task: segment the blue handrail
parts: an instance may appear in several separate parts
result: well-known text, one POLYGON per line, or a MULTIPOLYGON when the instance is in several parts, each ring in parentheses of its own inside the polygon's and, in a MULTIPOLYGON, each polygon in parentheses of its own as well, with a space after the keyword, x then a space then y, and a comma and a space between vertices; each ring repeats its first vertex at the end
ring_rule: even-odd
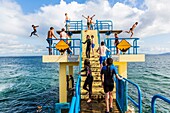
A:
POLYGON ((167 98, 161 95, 157 94, 153 96, 152 99, 151 103, 152 113, 156 113, 155 107, 156 99, 158 98, 170 104, 170 99, 167 98))
POLYGON ((83 28, 82 20, 78 21, 67 21, 66 24, 66 31, 70 31, 71 30, 76 31, 80 30, 80 32, 83 28))
POLYGON ((76 84, 76 88, 75 95, 72 99, 71 106, 69 112, 70 113, 79 113, 80 111, 80 98, 81 94, 80 96, 81 91, 80 93, 81 88, 80 90, 81 81, 81 77, 79 74, 78 79, 76 84))
POLYGON ((111 20, 96 20, 95 29, 98 30, 111 30, 109 31, 113 30, 113 24, 111 20))
MULTIPOLYGON (((142 113, 142 95, 140 87, 136 84, 129 80, 125 78, 124 79, 125 81, 131 84, 137 88, 138 94, 138 102, 134 102, 136 101, 134 100, 128 95, 128 99, 138 108, 138 112, 141 113, 142 113)), ((128 90, 128 89, 127 88, 127 90, 128 90)))
POLYGON ((116 100, 119 106, 120 110, 124 113, 125 113, 126 110, 127 112, 128 99, 138 108, 138 112, 141 113, 142 113, 142 94, 139 86, 131 81, 125 78, 122 80, 120 80, 116 79, 116 100), (128 91, 128 87, 127 82, 131 84, 137 88, 138 94, 138 102, 136 102, 129 96, 128 91))
MULTIPOLYGON (((127 54, 138 54, 138 50, 139 46, 137 44, 137 40, 138 42, 139 38, 118 38, 119 42, 122 40, 127 40, 132 41, 132 45, 129 41, 129 44, 131 44, 131 48, 129 49, 127 54), (131 51, 132 48, 132 53, 131 51)), ((104 41, 107 47, 107 48, 111 50, 111 52, 106 55, 108 56, 114 54, 116 54, 116 46, 114 44, 115 38, 106 38, 104 41)), ((122 54, 122 52, 119 53, 122 54)))

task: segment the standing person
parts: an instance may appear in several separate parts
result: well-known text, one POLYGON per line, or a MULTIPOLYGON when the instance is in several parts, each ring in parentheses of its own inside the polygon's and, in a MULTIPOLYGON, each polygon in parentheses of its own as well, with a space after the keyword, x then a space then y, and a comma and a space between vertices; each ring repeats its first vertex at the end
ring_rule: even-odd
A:
POLYGON ((37 32, 36 28, 40 26, 36 26, 32 25, 33 31, 33 33, 32 31, 30 37, 33 35, 38 36, 36 37, 40 37, 35 33, 37 32))
POLYGON ((60 34, 60 39, 63 39, 66 43, 66 40, 68 37, 67 33, 66 33, 64 28, 62 28, 60 34))
POLYGON ((106 59, 106 50, 110 52, 110 51, 105 45, 103 41, 101 43, 101 47, 100 45, 96 52, 100 51, 99 52, 100 56, 99 60, 100 62, 100 68, 101 70, 103 65, 102 64, 106 59))
POLYGON ((64 23, 66 23, 65 27, 66 25, 66 31, 69 31, 70 23, 70 19, 67 13, 65 13, 65 19, 64 23))
POLYGON ((72 53, 72 49, 71 51, 68 39, 69 37, 67 33, 66 33, 64 28, 62 28, 60 34, 60 39, 63 39, 69 46, 68 50, 67 48, 67 52, 68 54, 72 53))
POLYGON ((86 37, 86 41, 81 43, 86 44, 87 42, 86 51, 86 58, 90 58, 91 43, 90 36, 88 34, 86 37))
MULTIPOLYGON (((87 103, 90 103, 92 100, 91 96, 92 94, 92 88, 93 78, 91 70, 90 61, 89 59, 85 59, 84 64, 84 70, 81 70, 81 72, 85 72, 84 71, 86 72, 85 76, 87 76, 83 86, 83 89, 88 91, 89 95, 89 100, 88 98, 87 103), (87 88, 87 84, 88 86, 90 88, 87 88)), ((80 75, 80 72, 79 73, 80 75)))
POLYGON ((57 38, 54 34, 54 28, 52 27, 50 27, 50 31, 49 29, 47 37, 47 41, 49 44, 49 55, 52 55, 52 45, 53 41, 52 43, 52 37, 56 38, 57 40, 57 38))
POLYGON ((83 18, 87 19, 87 26, 89 31, 90 29, 90 25, 91 19, 96 15, 91 16, 93 17, 87 16, 86 18, 83 14, 82 17, 85 17, 83 18))
POLYGON ((138 24, 138 22, 134 22, 136 23, 134 24, 133 25, 130 29, 129 31, 124 31, 127 33, 131 33, 131 36, 130 37, 131 39, 134 33, 134 30, 138 24))
POLYGON ((93 17, 96 15, 93 15, 90 19, 90 30, 93 30, 93 26, 94 22, 93 21, 93 17))
POLYGON ((116 67, 113 65, 113 59, 111 58, 107 58, 106 62, 107 64, 107 66, 104 66, 101 71, 102 78, 102 82, 104 86, 105 97, 106 107, 106 112, 104 113, 107 113, 112 112, 113 108, 113 103, 112 105, 113 101, 112 93, 114 86, 114 77, 112 76, 116 75, 116 77, 120 80, 122 80, 122 78, 118 75, 116 67))
POLYGON ((91 41, 92 45, 91 43, 92 51, 93 56, 91 57, 94 57, 94 48, 95 46, 94 41, 94 37, 95 36, 91 35, 91 41))
POLYGON ((114 44, 116 47, 116 55, 120 54, 119 53, 119 51, 117 45, 119 44, 117 32, 116 34, 115 32, 114 37, 115 35, 115 40, 114 44))

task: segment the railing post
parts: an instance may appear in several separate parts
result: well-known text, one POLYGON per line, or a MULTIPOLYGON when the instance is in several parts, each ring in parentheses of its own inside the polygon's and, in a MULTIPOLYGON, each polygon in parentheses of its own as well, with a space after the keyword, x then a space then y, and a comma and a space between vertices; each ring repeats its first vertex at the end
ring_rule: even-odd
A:
POLYGON ((152 98, 151 105, 152 113, 156 113, 155 108, 156 99, 158 98, 170 104, 170 99, 167 98, 158 94, 154 95, 152 98))

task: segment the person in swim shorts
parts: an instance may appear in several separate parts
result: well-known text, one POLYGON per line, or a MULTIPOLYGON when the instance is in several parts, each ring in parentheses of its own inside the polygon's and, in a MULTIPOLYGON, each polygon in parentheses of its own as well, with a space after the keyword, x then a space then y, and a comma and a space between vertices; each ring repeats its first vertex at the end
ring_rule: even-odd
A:
POLYGON ((102 64, 106 59, 106 51, 109 51, 110 53, 110 51, 105 45, 103 41, 101 43, 101 47, 100 45, 96 52, 98 52, 99 50, 100 58, 99 57, 100 64, 100 69, 102 69, 102 64))

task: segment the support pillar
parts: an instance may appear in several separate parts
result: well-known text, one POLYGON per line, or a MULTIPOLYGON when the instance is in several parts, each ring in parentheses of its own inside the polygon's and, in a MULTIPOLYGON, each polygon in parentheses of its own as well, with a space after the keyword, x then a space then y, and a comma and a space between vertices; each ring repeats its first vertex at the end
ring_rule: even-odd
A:
POLYGON ((60 103, 64 103, 67 102, 67 90, 66 83, 67 85, 66 80, 66 65, 62 63, 60 63, 59 76, 59 101, 60 103))

